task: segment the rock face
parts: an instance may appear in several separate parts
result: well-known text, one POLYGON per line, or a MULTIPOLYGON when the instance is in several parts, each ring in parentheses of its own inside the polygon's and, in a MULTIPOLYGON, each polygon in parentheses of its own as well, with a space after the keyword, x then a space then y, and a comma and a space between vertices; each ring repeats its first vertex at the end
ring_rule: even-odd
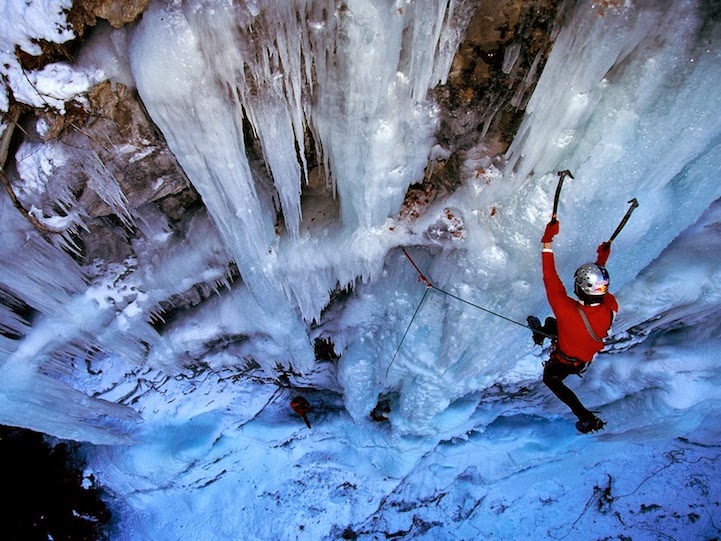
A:
MULTIPOLYGON (((189 184, 178 164, 159 133, 149 121, 136 96, 119 83, 114 91, 108 81, 93 89, 89 94, 90 112, 86 125, 80 132, 93 142, 99 156, 105 167, 116 179, 128 203, 128 209, 136 208, 148 202, 153 202, 189 188, 189 184)), ((92 188, 83 191, 79 201, 91 217, 106 216, 115 212, 92 188)))
MULTIPOLYGON (((198 196, 167 146, 163 137, 146 114, 137 94, 121 84, 113 86, 108 80, 93 88, 80 100, 67 103, 62 114, 50 108, 32 111, 26 106, 12 106, 13 125, 22 126, 26 142, 35 145, 32 153, 47 154, 52 165, 44 192, 34 194, 20 174, 14 176, 15 164, 12 157, 21 143, 18 129, 9 148, 3 150, 3 165, 7 150, 10 158, 5 169, 11 178, 7 187, 17 198, 16 205, 42 233, 67 230, 79 252, 75 254, 85 264, 96 258, 117 262, 132 254, 130 240, 133 236, 134 209, 154 202, 171 221, 180 219, 189 207, 195 208, 200 204, 198 196), (43 145, 39 152, 37 144, 42 141, 43 145)), ((78 39, 62 44, 40 42, 42 55, 32 56, 18 49, 17 54, 25 71, 39 70, 53 62, 71 62, 98 18, 105 19, 116 28, 135 21, 146 9, 151 0, 76 0, 66 17, 78 39)), ((9 143, 12 130, 4 140, 9 143)))
POLYGON ((563 14, 560 0, 535 0, 524 2, 513 0, 491 0, 480 3, 467 29, 465 37, 455 57, 447 84, 437 89, 436 97, 443 107, 442 123, 438 133, 439 141, 445 146, 460 150, 482 143, 486 145, 490 154, 501 154, 507 149, 522 117, 524 109, 551 49, 554 30, 563 14))
POLYGON ((189 207, 198 207, 199 198, 168 148, 163 137, 146 115, 137 95, 120 83, 114 88, 107 80, 90 90, 84 106, 69 106, 63 115, 51 110, 38 112, 37 136, 45 142, 37 153, 63 157, 54 161, 44 190, 38 194, 24 188, 28 183, 21 173, 16 190, 21 205, 26 209, 35 208, 42 212, 41 221, 54 223, 73 214, 79 217, 75 222, 83 224, 76 235, 73 242, 78 245, 80 258, 85 264, 93 260, 120 261, 133 253, 130 244, 138 208, 155 202, 170 222, 180 219, 189 207))
POLYGON ((92 13, 99 17, 107 20, 113 27, 118 28, 135 20, 141 13, 145 11, 151 0, 95 0, 87 3, 93 5, 92 13))
POLYGON ((76 0, 69 15, 69 19, 75 31, 78 35, 82 35, 88 26, 94 26, 97 18, 101 18, 106 20, 115 28, 119 28, 124 25, 135 21, 148 7, 150 0, 76 0))
MULTIPOLYGON (((490 0, 478 4, 454 59, 446 84, 435 88, 435 99, 441 106, 440 126, 436 135, 438 143, 445 149, 447 155, 429 166, 430 173, 422 189, 432 193, 431 200, 438 194, 451 192, 458 186, 459 172, 469 149, 474 148, 473 157, 477 159, 502 155, 508 148, 522 120, 525 108, 552 47, 555 34, 565 14, 566 5, 559 0, 490 0)), ((403 208, 414 206, 417 186, 409 190, 403 208)))
MULTIPOLYGON (((434 166, 422 190, 441 193, 453 188, 458 176, 458 168, 467 149, 483 145, 488 156, 500 155, 507 149, 523 114, 523 110, 551 48, 553 32, 563 14, 560 0, 491 0, 477 5, 456 56, 446 85, 437 87, 435 98, 441 106, 441 124, 437 136, 439 144, 447 150, 446 158, 434 166)), ((136 94, 119 83, 114 89, 109 81, 90 90, 84 107, 68 107, 64 116, 45 111, 37 113, 46 125, 41 137, 50 145, 57 141, 93 151, 99 165, 68 163, 65 169, 53 172, 57 177, 74 176, 70 187, 85 215, 93 219, 115 215, 128 225, 132 222, 132 210, 153 201, 173 220, 180 218, 187 208, 199 203, 199 199, 159 133, 147 116, 136 94), (115 197, 92 179, 93 175, 87 173, 94 168, 101 170, 117 187, 115 197)), ((107 19, 112 26, 118 27, 136 20, 148 6, 149 0, 84 0, 74 2, 68 17, 81 40, 98 18, 107 19)), ((50 201, 40 208, 47 214, 53 214, 50 201)), ((87 226, 96 229, 101 225, 86 221, 87 226)), ((44 65, 43 57, 36 57, 36 64, 44 65)), ((88 159, 78 152, 78 160, 88 159)), ((78 47, 82 42, 67 47, 78 47)))

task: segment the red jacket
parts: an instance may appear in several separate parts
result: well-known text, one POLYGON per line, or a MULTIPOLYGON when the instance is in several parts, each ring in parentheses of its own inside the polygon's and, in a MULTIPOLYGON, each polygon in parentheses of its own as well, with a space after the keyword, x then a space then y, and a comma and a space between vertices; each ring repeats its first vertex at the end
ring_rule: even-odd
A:
POLYGON ((558 322, 558 347, 565 356, 572 357, 587 362, 591 362, 596 354, 603 349, 604 343, 595 341, 588 331, 578 311, 578 306, 583 310, 596 336, 602 339, 606 337, 611 326, 614 314, 618 311, 618 304, 614 296, 609 293, 604 294, 601 304, 594 306, 587 306, 568 296, 565 288, 556 271, 554 255, 552 251, 543 250, 542 258, 543 279, 548 301, 558 322))

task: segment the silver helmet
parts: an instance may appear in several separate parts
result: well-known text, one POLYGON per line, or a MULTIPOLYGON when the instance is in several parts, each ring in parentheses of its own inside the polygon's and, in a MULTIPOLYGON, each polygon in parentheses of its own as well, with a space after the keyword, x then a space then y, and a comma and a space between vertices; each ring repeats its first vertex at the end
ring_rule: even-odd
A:
POLYGON ((574 279, 575 283, 574 291, 579 296, 600 297, 606 294, 608 290, 610 281, 608 272, 605 268, 595 263, 585 263, 576 270, 574 279))

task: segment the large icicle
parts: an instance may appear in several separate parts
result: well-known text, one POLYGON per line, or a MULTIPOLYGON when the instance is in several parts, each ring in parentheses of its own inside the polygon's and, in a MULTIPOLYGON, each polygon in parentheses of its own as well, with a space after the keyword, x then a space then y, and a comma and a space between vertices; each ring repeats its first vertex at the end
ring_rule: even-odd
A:
POLYGON ((279 322, 275 339, 286 345, 291 358, 299 369, 309 369, 313 353, 303 325, 279 289, 268 280, 266 267, 275 235, 274 229, 275 213, 270 195, 256 185, 245 151, 241 112, 232 97, 234 90, 216 82, 214 74, 202 55, 199 44, 182 12, 171 8, 167 12, 161 4, 156 3, 148 10, 134 38, 131 53, 131 64, 138 88, 151 114, 164 133, 172 150, 202 197, 246 282, 273 314, 269 316, 279 322))
POLYGON ((197 188, 236 257, 241 261, 248 258, 257 261, 269 246, 273 233, 272 210, 270 204, 256 188, 246 155, 240 111, 234 108, 227 93, 233 91, 216 84, 214 74, 200 51, 201 46, 181 11, 174 9, 164 9, 162 4, 154 3, 145 14, 138 31, 134 36, 130 59, 133 73, 144 101, 155 121, 169 140, 169 145, 197 188))
POLYGON ((208 208, 239 267, 243 280, 264 304, 273 307, 273 317, 285 321, 286 335, 274 339, 289 345, 297 368, 311 361, 304 321, 317 320, 333 289, 379 273, 389 242, 377 242, 379 230, 398 212, 409 184, 422 180, 436 125, 436 111, 426 99, 428 88, 444 79, 461 33, 453 22, 454 2, 427 0, 420 5, 372 0, 227 3, 219 0, 200 0, 181 3, 153 2, 131 40, 131 66, 142 98, 208 208), (313 228, 301 220, 301 187, 308 174, 308 155, 315 151, 340 200, 340 220, 313 228), (274 188, 269 190, 261 172, 253 171, 246 154, 245 119, 257 136, 274 188), (288 235, 277 228, 274 202, 279 201, 288 235), (316 235, 323 240, 322 253, 318 254, 316 235), (315 139, 313 148, 306 148, 309 134, 315 139))

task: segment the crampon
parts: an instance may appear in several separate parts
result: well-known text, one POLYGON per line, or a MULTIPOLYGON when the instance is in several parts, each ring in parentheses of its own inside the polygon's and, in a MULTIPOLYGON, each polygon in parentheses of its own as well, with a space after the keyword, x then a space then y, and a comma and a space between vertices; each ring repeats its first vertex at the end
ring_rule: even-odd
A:
POLYGON ((591 433, 603 430, 606 424, 607 423, 597 417, 593 416, 592 418, 585 421, 580 421, 576 422, 576 427, 578 431, 585 434, 587 433, 591 433))

